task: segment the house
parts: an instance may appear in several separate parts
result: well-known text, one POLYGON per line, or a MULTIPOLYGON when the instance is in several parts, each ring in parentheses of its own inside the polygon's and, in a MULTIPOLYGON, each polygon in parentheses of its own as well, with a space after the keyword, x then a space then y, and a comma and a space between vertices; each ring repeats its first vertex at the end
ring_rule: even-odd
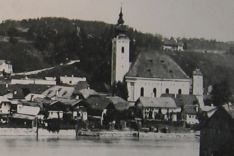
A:
POLYGON ((200 156, 232 156, 234 152, 234 106, 232 105, 225 105, 217 108, 217 110, 206 122, 203 126, 201 130, 200 137, 200 156))
POLYGON ((40 107, 34 102, 21 101, 17 101, 15 100, 12 104, 12 110, 11 108, 12 115, 10 117, 9 121, 9 125, 15 127, 30 128, 34 127, 36 121, 35 121, 40 111, 40 107))
POLYGON ((0 96, 0 114, 1 116, 5 115, 9 115, 10 114, 11 104, 11 103, 6 97, 0 96))
POLYGON ((160 98, 154 97, 140 97, 136 102, 136 107, 141 109, 143 119, 147 120, 151 120, 168 121, 177 121, 177 114, 181 112, 181 108, 177 107, 177 106, 173 98, 169 97, 158 97, 160 98))
POLYGON ((63 84, 72 85, 76 85, 78 82, 82 81, 86 81, 86 77, 75 77, 72 75, 71 77, 67 76, 60 76, 60 82, 63 84))
POLYGON ((178 94, 188 95, 191 93, 202 98, 203 94, 203 77, 201 72, 194 72, 191 78, 187 75, 177 63, 170 57, 160 51, 141 51, 138 55, 134 62, 130 63, 130 55, 129 57, 130 49, 130 40, 127 34, 127 30, 124 24, 122 9, 121 8, 118 21, 115 27, 116 32, 115 36, 112 40, 112 47, 111 80, 111 85, 119 81, 121 82, 126 81, 129 95, 128 100, 130 102, 134 102, 140 97, 159 97, 163 94, 169 94, 180 95, 178 94))
POLYGON ((177 106, 181 108, 182 112, 181 120, 186 121, 184 122, 188 125, 194 125, 199 124, 198 116, 199 110, 199 102, 196 96, 194 95, 177 95, 176 99, 175 99, 177 106))
MULTIPOLYGON (((15 85, 9 84, 0 84, 0 95, 7 97, 9 99, 25 99, 25 95, 26 97, 29 93, 34 94, 40 94, 47 89, 48 89, 48 86, 46 85, 31 85, 33 84, 28 85, 16 84, 15 85)), ((31 98, 29 97, 28 97, 29 99, 31 98)))
POLYGON ((11 65, 10 61, 4 60, 0 60, 0 70, 1 74, 5 73, 8 74, 12 74, 13 72, 12 63, 11 65))
POLYGON ((165 51, 184 51, 184 44, 182 42, 178 42, 178 41, 172 38, 169 40, 164 40, 162 49, 165 51))

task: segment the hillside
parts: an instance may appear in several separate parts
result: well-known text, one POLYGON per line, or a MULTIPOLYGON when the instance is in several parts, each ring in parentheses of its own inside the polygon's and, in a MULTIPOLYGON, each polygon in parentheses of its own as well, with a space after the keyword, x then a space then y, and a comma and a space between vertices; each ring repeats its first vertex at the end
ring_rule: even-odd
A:
MULTIPOLYGON (((71 60, 81 60, 81 62, 67 67, 60 67, 46 72, 42 72, 39 76, 50 75, 48 76, 61 74, 64 75, 85 75, 93 86, 99 90, 105 90, 110 82, 111 39, 113 38, 114 32, 114 25, 102 22, 92 21, 71 20, 63 18, 42 18, 38 19, 30 19, 18 21, 9 20, 3 21, 0 25, 0 59, 6 59, 11 61, 15 72, 21 72, 41 69, 60 65, 71 60)), ((205 84, 212 84, 226 77, 230 79, 234 76, 233 63, 231 63, 232 55, 211 54, 190 52, 178 53, 169 53, 168 54, 179 63, 186 72, 190 74, 192 67, 197 66, 201 68, 205 76, 205 84)), ((130 57, 131 61, 135 59, 139 51, 146 51, 150 49, 160 49, 162 45, 162 37, 159 35, 155 35, 142 33, 128 26, 128 35, 131 39, 130 52, 130 57)), ((190 51, 200 50, 202 51, 213 50, 232 53, 233 47, 234 47, 232 42, 227 43, 213 40, 178 38, 186 44, 185 48, 190 51)))
POLYGON ((221 54, 203 53, 189 52, 185 52, 175 53, 167 52, 167 54, 173 58, 182 68, 189 76, 192 76, 192 71, 196 68, 200 68, 204 76, 204 82, 205 92, 209 85, 212 85, 216 83, 220 82, 223 80, 227 80, 233 93, 234 93, 234 83, 233 79, 234 77, 234 64, 233 59, 234 61, 234 57, 233 55, 225 54, 221 54))

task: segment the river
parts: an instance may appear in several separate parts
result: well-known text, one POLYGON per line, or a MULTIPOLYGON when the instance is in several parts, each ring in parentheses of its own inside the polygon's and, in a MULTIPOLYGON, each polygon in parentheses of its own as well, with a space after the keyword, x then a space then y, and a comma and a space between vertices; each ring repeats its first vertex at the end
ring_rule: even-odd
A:
POLYGON ((1 155, 10 156, 74 156, 124 156, 199 156, 199 139, 193 139, 165 140, 143 139, 112 139, 108 138, 104 139, 92 138, 81 138, 77 139, 71 138, 40 138, 37 140, 33 137, 25 137, 16 136, 18 137, 8 136, 1 137, 0 138, 0 147, 1 155))

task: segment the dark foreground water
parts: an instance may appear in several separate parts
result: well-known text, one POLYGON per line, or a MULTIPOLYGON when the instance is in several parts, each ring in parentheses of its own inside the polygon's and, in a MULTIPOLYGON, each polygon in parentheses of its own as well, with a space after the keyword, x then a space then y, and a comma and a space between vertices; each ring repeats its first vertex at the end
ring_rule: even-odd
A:
POLYGON ((37 141, 34 137, 0 137, 0 146, 1 156, 64 156, 199 156, 199 139, 188 139, 170 140, 146 139, 148 140, 126 139, 103 139, 85 138, 81 138, 77 140, 73 138, 41 138, 37 141))

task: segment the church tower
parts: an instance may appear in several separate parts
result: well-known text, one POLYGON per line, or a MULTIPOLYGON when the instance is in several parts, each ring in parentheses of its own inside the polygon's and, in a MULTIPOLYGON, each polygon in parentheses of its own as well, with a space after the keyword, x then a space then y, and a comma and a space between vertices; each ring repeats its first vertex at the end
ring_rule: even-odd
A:
POLYGON ((115 27, 115 36, 112 40, 112 55, 111 74, 111 85, 112 83, 120 81, 121 83, 124 79, 125 74, 129 71, 130 62, 129 61, 130 40, 128 36, 126 34, 126 27, 124 24, 122 9, 123 8, 121 8, 118 21, 115 27))
POLYGON ((193 96, 194 94, 197 98, 200 104, 200 107, 203 107, 204 106, 203 95, 203 76, 200 70, 201 69, 195 69, 193 72, 193 76, 192 80, 193 84, 192 91, 193 89, 193 96))

